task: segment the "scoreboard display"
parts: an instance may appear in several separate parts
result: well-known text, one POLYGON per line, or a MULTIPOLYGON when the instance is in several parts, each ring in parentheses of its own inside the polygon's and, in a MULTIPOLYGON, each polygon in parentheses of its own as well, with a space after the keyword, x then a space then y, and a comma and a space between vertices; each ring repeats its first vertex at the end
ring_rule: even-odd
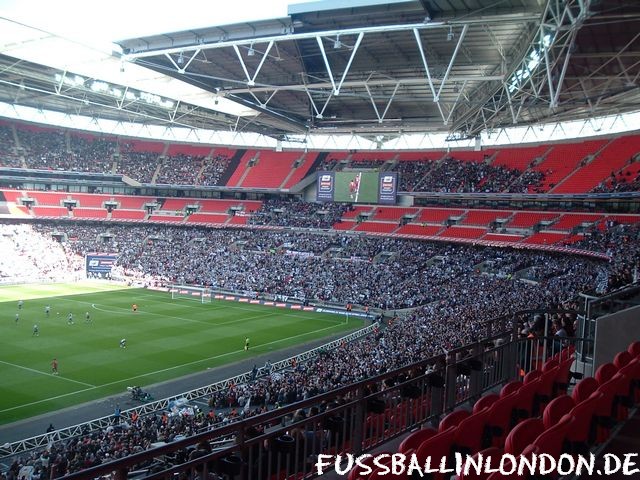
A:
POLYGON ((317 201, 326 202, 353 203, 389 204, 395 204, 397 199, 398 172, 382 172, 361 170, 363 171, 322 171, 317 173, 317 201))
POLYGON ((86 273, 91 276, 100 277, 105 277, 109 275, 118 258, 118 254, 87 253, 85 259, 86 273))

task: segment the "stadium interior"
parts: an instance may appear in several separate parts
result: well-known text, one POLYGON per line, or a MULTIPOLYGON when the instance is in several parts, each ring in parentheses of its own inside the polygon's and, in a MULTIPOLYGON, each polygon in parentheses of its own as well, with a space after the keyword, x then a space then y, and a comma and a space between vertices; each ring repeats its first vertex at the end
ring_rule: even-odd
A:
MULTIPOLYGON (((379 465, 353 466, 340 475, 330 465, 318 472, 320 455, 413 453, 422 465, 428 457, 530 455, 594 455, 599 469, 606 453, 640 452, 640 3, 632 0, 328 0, 290 5, 286 17, 119 40, 113 52, 96 60, 105 70, 93 73, 86 64, 59 65, 44 58, 48 48, 65 46, 65 39, 38 34, 1 17, 0 25, 13 26, 16 42, 0 41, 0 298, 4 310, 0 335, 11 339, 25 313, 22 297, 2 296, 12 288, 30 288, 34 299, 47 297, 50 285, 107 285, 124 293, 123 309, 138 314, 138 306, 126 302, 126 286, 170 302, 175 320, 212 309, 273 308, 267 316, 321 322, 312 332, 273 327, 261 351, 259 336, 245 333, 242 316, 222 322, 245 351, 205 373, 196 369, 58 408, 56 393, 20 394, 0 384, 0 480, 89 479, 266 480, 416 478, 379 465), (161 79, 162 87, 132 79, 138 72, 161 79), (16 411, 38 403, 44 408, 18 418, 16 411)), ((15 365, 11 353, 20 347, 3 342, 0 348, 0 378, 15 368, 29 375, 58 375, 58 355, 50 365, 15 365)), ((433 473, 432 480, 499 480, 501 472, 453 475, 433 473)), ((29 340, 47 341, 46 319, 28 329, 29 340)), ((155 344, 159 355, 172 356, 170 329, 155 344)), ((62 357, 60 375, 84 393, 95 381, 64 376, 62 357)), ((135 352, 136 338, 119 338, 119 348, 135 352)), ((96 351, 98 369, 114 353, 96 351)), ((544 478, 576 478, 556 471, 544 478)))

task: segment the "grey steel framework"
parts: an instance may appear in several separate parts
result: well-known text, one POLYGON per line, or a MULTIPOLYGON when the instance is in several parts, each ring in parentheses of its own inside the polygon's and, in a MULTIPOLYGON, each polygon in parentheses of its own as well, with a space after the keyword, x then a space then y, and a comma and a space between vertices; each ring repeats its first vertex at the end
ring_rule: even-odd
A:
POLYGON ((169 75, 208 91, 214 99, 223 97, 260 112, 254 117, 238 117, 179 102, 165 108, 97 93, 88 88, 91 78, 83 85, 67 85, 53 80, 55 75, 72 75, 0 55, 0 100, 105 118, 172 126, 257 132, 282 139, 311 133, 356 134, 382 142, 408 132, 446 132, 453 138, 475 137, 481 130, 582 118, 639 110, 638 85, 640 74, 640 5, 634 1, 556 0, 400 0, 388 2, 358 2, 354 8, 347 2, 329 2, 326 8, 314 11, 302 4, 291 6, 287 17, 120 41, 125 60, 169 75))

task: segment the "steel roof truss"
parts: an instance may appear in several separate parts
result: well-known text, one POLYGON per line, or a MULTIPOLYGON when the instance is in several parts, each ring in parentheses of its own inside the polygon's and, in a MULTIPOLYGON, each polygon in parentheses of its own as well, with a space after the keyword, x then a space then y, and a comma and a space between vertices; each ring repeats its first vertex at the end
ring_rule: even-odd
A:
POLYGON ((379 124, 382 124, 390 106, 400 86, 398 81, 395 86, 391 96, 387 102, 384 110, 381 116, 380 114, 368 84, 366 82, 364 85, 367 92, 369 98, 371 102, 379 124))
POLYGON ((327 72, 333 88, 332 94, 338 96, 341 88, 351 67, 353 60, 362 40, 364 33, 362 30, 359 34, 353 47, 348 61, 339 83, 336 85, 333 73, 325 51, 323 40, 323 36, 315 36, 322 55, 327 72))

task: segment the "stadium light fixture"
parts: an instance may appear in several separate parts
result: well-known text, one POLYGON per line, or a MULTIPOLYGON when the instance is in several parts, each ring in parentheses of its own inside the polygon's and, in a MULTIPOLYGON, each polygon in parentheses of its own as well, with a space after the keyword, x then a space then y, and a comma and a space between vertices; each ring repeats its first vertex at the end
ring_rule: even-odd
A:
POLYGON ((180 52, 177 60, 177 64, 181 65, 182 63, 183 65, 184 59, 183 52, 180 52))
POLYGON ((247 55, 250 56, 254 56, 255 54, 254 47, 253 49, 253 44, 251 44, 248 50, 247 55))
POLYGON ((342 47, 342 44, 340 40, 339 35, 337 35, 336 40, 334 42, 334 49, 338 49, 342 47))
POLYGON ((453 34, 452 26, 450 26, 449 29, 449 31, 447 35, 447 41, 452 41, 454 37, 454 32, 453 34))

